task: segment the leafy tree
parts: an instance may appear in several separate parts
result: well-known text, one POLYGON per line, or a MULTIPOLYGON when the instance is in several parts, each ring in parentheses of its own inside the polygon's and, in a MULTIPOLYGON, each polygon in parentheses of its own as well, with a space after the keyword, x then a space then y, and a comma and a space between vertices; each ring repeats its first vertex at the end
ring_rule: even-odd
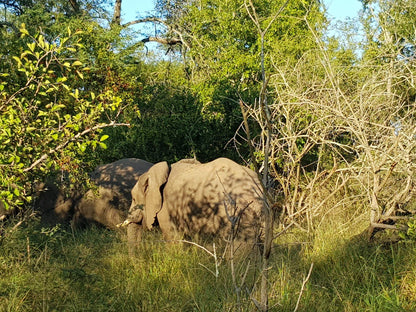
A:
POLYGON ((104 161, 109 161, 124 157, 138 157, 154 162, 162 160, 173 162, 183 158, 195 157, 202 161, 208 161, 220 156, 237 157, 233 148, 224 149, 224 145, 218 143, 230 140, 227 136, 230 132, 225 132, 220 121, 213 119, 206 119, 201 115, 202 106, 196 93, 183 82, 183 66, 176 62, 158 62, 153 64, 147 63, 138 64, 131 68, 130 78, 134 78, 134 84, 127 86, 130 93, 132 103, 130 109, 123 114, 124 118, 132 125, 128 128, 109 128, 104 130, 110 137, 104 161))
POLYGON ((98 135, 104 127, 118 125, 116 119, 120 113, 121 99, 110 91, 103 93, 86 92, 67 83, 73 80, 82 80, 88 69, 79 60, 69 57, 84 47, 77 38, 79 32, 72 34, 69 28, 67 37, 59 37, 49 43, 42 34, 30 35, 24 24, 20 27, 21 39, 26 44, 26 49, 12 59, 15 63, 11 71, 1 73, 0 88, 0 173, 0 199, 6 207, 18 207, 31 200, 32 185, 37 179, 56 171, 61 173, 63 178, 66 174, 74 176, 78 173, 87 152, 98 147, 106 149, 105 141, 107 137, 98 135))
POLYGON ((159 15, 142 21, 151 21, 163 26, 159 30, 165 32, 159 37, 148 37, 148 41, 168 42, 172 50, 178 45, 184 61, 184 72, 193 91, 197 94, 201 104, 201 112, 204 118, 217 121, 217 126, 221 127, 224 135, 218 143, 224 146, 234 135, 241 123, 242 119, 238 103, 240 98, 253 104, 261 89, 262 74, 260 58, 261 50, 261 41, 258 35, 256 26, 251 20, 250 14, 258 15, 260 26, 264 27, 273 20, 264 42, 266 76, 274 76, 283 67, 293 67, 306 51, 316 48, 315 39, 309 30, 311 26, 317 31, 322 28, 325 20, 321 11, 319 1, 220 1, 216 0, 190 1, 169 1, 161 0, 156 2, 159 15), (283 8, 282 14, 276 14, 283 8))
POLYGON ((397 1, 387 0, 361 0, 365 9, 362 15, 369 45, 368 49, 370 53, 375 49, 379 49, 380 51, 389 52, 393 58, 398 53, 405 58, 414 57, 415 32, 411 26, 416 17, 416 14, 413 9, 415 4, 414 0, 401 0, 397 1))

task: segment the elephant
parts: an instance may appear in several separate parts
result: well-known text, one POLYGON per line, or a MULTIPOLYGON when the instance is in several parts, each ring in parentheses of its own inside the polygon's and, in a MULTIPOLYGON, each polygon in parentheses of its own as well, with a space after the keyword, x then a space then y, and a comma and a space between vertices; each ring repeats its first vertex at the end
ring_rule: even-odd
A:
POLYGON ((159 162, 154 165, 145 173, 141 175, 131 191, 132 201, 128 216, 123 224, 128 227, 135 227, 131 232, 130 240, 135 239, 131 236, 137 234, 137 239, 141 239, 137 233, 139 227, 149 230, 158 225, 166 241, 175 241, 184 236, 219 237, 229 241, 231 237, 237 242, 249 242, 256 243, 261 235, 263 202, 260 183, 256 173, 250 169, 242 166, 227 158, 220 158, 204 164, 192 159, 185 159, 171 165, 171 170, 166 162, 159 162))
POLYGON ((54 184, 43 184, 37 201, 36 206, 41 213, 41 219, 47 224, 54 224, 72 219, 71 224, 74 229, 84 223, 97 223, 102 225, 111 229, 117 229, 117 225, 125 220, 131 201, 131 190, 141 174, 147 171, 153 164, 144 160, 132 158, 127 158, 116 161, 112 163, 97 167, 90 175, 90 179, 96 185, 96 189, 91 189, 84 193, 79 191, 74 191, 68 196, 54 184))

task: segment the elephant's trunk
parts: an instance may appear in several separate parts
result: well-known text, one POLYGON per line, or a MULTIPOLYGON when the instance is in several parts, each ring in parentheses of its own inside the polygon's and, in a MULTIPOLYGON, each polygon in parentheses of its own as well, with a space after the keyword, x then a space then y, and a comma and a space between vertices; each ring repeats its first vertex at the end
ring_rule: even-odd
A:
POLYGON ((138 247, 141 240, 143 228, 144 227, 140 224, 130 222, 127 227, 127 235, 128 247, 129 253, 131 256, 135 254, 135 250, 136 252, 138 247))
POLYGON ((117 224, 117 227, 123 227, 127 226, 131 224, 141 224, 143 219, 143 214, 142 210, 138 209, 133 211, 132 211, 124 222, 117 224))

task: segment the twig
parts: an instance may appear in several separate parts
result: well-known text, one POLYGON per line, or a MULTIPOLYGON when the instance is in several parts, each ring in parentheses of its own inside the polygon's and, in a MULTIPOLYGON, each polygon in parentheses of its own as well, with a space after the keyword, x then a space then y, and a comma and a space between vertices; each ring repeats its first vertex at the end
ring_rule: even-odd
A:
POLYGON ((299 296, 295 307, 294 312, 296 312, 297 311, 299 306, 300 300, 302 296, 305 286, 309 279, 311 275, 314 263, 312 262, 307 276, 306 277, 303 281, 299 296))
POLYGON ((206 252, 211 256, 214 258, 215 264, 215 274, 205 266, 201 264, 200 265, 207 269, 210 272, 214 274, 217 279, 219 275, 219 265, 218 258, 216 252, 215 243, 213 243, 213 252, 210 251, 206 248, 194 242, 189 241, 185 240, 178 240, 178 242, 185 243, 187 243, 195 246, 198 247, 206 252))

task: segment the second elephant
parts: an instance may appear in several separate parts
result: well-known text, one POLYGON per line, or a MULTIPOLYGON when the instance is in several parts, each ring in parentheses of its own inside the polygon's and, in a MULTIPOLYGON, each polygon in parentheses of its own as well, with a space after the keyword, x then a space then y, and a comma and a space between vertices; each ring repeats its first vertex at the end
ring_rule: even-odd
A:
POLYGON ((74 190, 68 197, 54 184, 43 185, 41 189, 36 205, 41 214, 41 217, 45 224, 52 225, 72 219, 72 226, 77 226, 82 223, 98 223, 114 230, 117 225, 125 220, 131 201, 131 190, 140 176, 150 168, 153 164, 140 159, 129 158, 116 161, 112 163, 97 167, 89 176, 96 186, 95 190, 88 190, 85 194, 74 190))
POLYGON ((202 164, 195 160, 182 160, 172 165, 170 170, 166 162, 161 162, 156 164, 140 177, 132 190, 132 204, 129 211, 129 216, 125 222, 128 226, 140 224, 146 229, 150 230, 154 225, 159 224, 165 240, 174 240, 179 238, 183 235, 217 236, 228 240, 232 236, 240 241, 249 241, 256 242, 262 227, 262 209, 263 205, 261 187, 256 173, 251 170, 225 158, 220 158, 206 164, 202 164))

